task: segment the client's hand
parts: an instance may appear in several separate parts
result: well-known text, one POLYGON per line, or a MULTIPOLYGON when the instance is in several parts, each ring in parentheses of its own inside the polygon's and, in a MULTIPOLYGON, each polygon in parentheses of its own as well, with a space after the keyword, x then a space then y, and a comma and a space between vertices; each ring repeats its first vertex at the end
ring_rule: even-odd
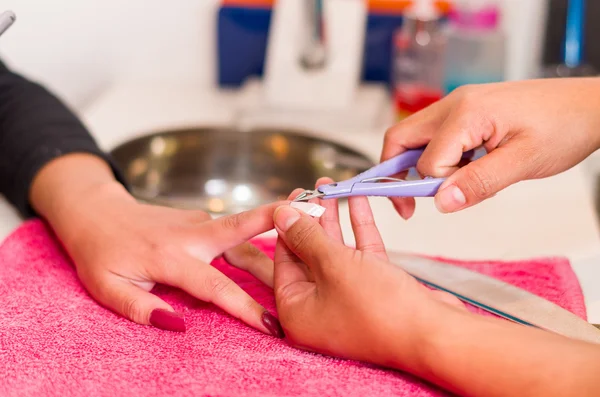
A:
MULTIPOLYGON (((393 357, 404 365, 414 359, 412 353, 423 333, 431 307, 444 301, 464 309, 461 303, 450 295, 432 291, 424 287, 400 268, 388 262, 383 243, 375 224, 368 200, 363 197, 350 197, 349 201, 351 220, 356 242, 356 250, 343 244, 336 200, 320 200, 319 204, 327 208, 319 221, 301 213, 286 205, 279 207, 274 215, 275 225, 280 237, 276 246, 274 287, 279 317, 285 332, 292 344, 302 348, 338 356, 388 365, 392 357, 388 342, 392 334, 400 336, 394 340, 403 346, 397 350, 405 356, 393 357)), ((325 178, 316 184, 329 183, 325 178)))
POLYGON ((232 265, 250 272, 267 285, 272 286, 273 264, 268 257, 246 241, 273 228, 273 215, 277 203, 244 213, 212 220, 208 214, 200 211, 187 211, 140 204, 130 196, 122 186, 115 181, 109 168, 101 159, 87 155, 69 155, 51 162, 41 170, 32 187, 31 201, 38 212, 47 219, 76 265, 78 276, 91 295, 103 305, 140 324, 151 324, 159 328, 176 331, 186 331, 183 315, 175 312, 169 304, 150 292, 157 282, 180 288, 201 300, 213 303, 256 329, 279 337, 283 336, 277 320, 237 285, 211 265, 211 261, 222 254, 232 265))

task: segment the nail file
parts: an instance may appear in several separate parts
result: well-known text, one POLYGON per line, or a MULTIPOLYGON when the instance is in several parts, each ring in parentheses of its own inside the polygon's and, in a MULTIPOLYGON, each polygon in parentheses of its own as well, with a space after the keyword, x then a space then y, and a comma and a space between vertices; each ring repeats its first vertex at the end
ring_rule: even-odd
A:
POLYGON ((317 218, 321 217, 325 213, 325 208, 319 205, 314 203, 302 202, 293 202, 289 204, 291 207, 303 212, 310 216, 317 218))
POLYGON ((402 268, 417 279, 430 287, 450 293, 454 295, 461 300, 487 311, 517 323, 532 326, 554 332, 564 336, 594 343, 600 343, 600 330, 572 313, 547 300, 522 289, 488 276, 464 268, 439 261, 407 254, 388 252, 390 261, 402 268))

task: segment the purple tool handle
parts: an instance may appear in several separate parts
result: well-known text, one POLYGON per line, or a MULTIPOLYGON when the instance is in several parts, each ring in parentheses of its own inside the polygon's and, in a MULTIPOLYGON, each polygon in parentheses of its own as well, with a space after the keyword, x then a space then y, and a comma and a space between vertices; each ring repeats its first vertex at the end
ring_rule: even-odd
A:
MULTIPOLYGON (((325 195, 323 199, 353 196, 374 196, 397 197, 430 197, 435 195, 440 186, 446 178, 428 178, 412 181, 386 182, 379 183, 361 182, 366 179, 391 176, 416 166, 417 163, 425 148, 409 150, 395 157, 391 158, 348 180, 319 187, 318 190, 325 195)), ((474 151, 468 151, 463 154, 463 159, 470 159, 473 155, 474 151)))
MULTIPOLYGON (((446 178, 427 178, 427 179, 411 181, 397 182, 369 183, 359 183, 355 185, 351 192, 343 194, 345 196, 373 196, 396 197, 430 197, 435 195, 439 188, 446 178)), ((324 198, 330 198, 328 194, 324 198)))

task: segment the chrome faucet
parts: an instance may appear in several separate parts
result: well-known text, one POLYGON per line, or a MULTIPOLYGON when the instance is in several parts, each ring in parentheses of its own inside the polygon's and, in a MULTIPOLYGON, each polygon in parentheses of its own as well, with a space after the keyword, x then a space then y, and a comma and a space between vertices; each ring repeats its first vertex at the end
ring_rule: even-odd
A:
POLYGON ((308 34, 306 38, 305 46, 300 59, 302 66, 307 69, 318 69, 324 67, 326 60, 326 46, 324 10, 323 5, 324 0, 302 0, 305 4, 305 13, 308 30, 308 34))

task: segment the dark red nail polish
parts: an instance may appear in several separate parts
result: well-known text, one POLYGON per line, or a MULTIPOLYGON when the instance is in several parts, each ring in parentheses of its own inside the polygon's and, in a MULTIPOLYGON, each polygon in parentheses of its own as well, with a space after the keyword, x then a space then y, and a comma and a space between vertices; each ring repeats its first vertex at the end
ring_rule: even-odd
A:
POLYGON ((285 336, 284 332, 278 319, 273 316, 272 314, 265 310, 261 318, 262 322, 270 333, 274 336, 278 338, 284 338, 285 336))
POLYGON ((171 331, 180 332, 185 332, 186 330, 185 322, 183 314, 162 309, 156 309, 152 311, 150 318, 150 324, 160 329, 171 331))

